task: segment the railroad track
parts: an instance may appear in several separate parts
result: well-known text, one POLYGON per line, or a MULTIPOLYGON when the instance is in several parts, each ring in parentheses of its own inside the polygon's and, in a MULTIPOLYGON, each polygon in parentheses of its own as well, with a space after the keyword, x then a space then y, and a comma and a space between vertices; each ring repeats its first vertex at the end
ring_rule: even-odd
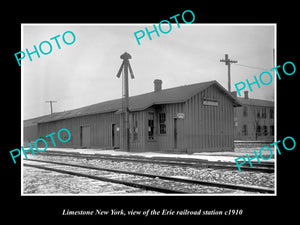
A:
POLYGON ((75 164, 53 161, 33 159, 24 159, 27 163, 22 164, 27 167, 32 167, 50 171, 93 179, 107 182, 120 184, 145 190, 148 190, 163 193, 180 193, 184 194, 191 193, 205 193, 208 186, 215 189, 217 193, 227 193, 236 190, 259 193, 274 193, 274 190, 270 188, 251 186, 230 184, 197 180, 186 178, 174 177, 128 171, 104 168, 97 167, 83 164, 75 164))
MULTIPOLYGON (((198 168, 202 167, 206 168, 223 169, 228 169, 237 170, 237 167, 235 163, 225 162, 221 162, 219 161, 215 162, 206 160, 198 159, 171 158, 153 157, 148 159, 144 157, 138 156, 118 156, 99 154, 91 155, 75 153, 68 153, 54 152, 55 151, 47 153, 43 153, 44 156, 48 155, 51 156, 65 156, 81 158, 90 159, 96 159, 116 161, 142 162, 146 163, 161 164, 179 166, 193 167, 198 168)), ((264 172, 265 173, 274 173, 274 163, 258 163, 252 162, 253 166, 245 165, 241 166, 242 171, 264 172)))

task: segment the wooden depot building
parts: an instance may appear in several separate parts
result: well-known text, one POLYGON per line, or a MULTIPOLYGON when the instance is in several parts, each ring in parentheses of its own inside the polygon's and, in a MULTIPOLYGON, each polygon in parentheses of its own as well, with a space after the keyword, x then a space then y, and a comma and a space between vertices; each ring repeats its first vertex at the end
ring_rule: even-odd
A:
MULTIPOLYGON (((162 89, 162 80, 154 80, 154 92, 129 97, 129 151, 181 152, 188 153, 210 151, 234 151, 234 108, 241 105, 238 99, 232 95, 216 81, 212 81, 182 86, 166 89, 162 89)), ((35 135, 42 138, 51 133, 56 132, 62 128, 67 128, 72 134, 71 140, 66 143, 55 140, 57 147, 115 149, 124 149, 124 113, 122 113, 122 99, 116 99, 72 110, 57 113, 30 120, 31 127, 24 127, 24 142, 35 141, 35 135)), ((52 147, 51 140, 48 146, 52 147)))

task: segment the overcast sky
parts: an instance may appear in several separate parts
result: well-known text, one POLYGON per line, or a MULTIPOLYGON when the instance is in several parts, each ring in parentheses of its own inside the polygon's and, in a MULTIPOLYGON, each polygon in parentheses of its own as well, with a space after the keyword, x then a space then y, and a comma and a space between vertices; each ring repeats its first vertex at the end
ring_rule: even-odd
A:
MULTIPOLYGON (((254 81, 254 76, 273 67, 274 25, 260 24, 251 25, 181 24, 179 29, 175 22, 170 33, 166 34, 161 33, 159 38, 154 32, 150 41, 147 36, 140 40, 142 45, 138 45, 133 33, 139 30, 152 29, 153 24, 116 25, 108 24, 65 24, 61 25, 39 24, 23 24, 22 41, 22 51, 28 48, 29 52, 33 51, 33 45, 39 46, 42 41, 50 41, 54 50, 48 55, 40 54, 40 58, 32 54, 32 63, 27 56, 22 62, 23 106, 23 119, 27 119, 48 114, 50 113, 50 106, 44 102, 51 99, 57 101, 53 106, 54 112, 69 110, 104 101, 122 97, 122 80, 117 78, 116 75, 122 62, 120 55, 127 51, 132 57, 130 63, 136 79, 130 80, 130 95, 137 95, 153 91, 153 79, 159 79, 163 81, 162 88, 168 88, 212 80, 216 80, 227 90, 227 66, 219 61, 228 53, 231 60, 238 60, 239 65, 231 64, 231 90, 235 90, 234 83, 247 80, 254 81), (55 41, 49 39, 67 31, 72 31, 77 38, 73 45, 66 45, 59 36, 58 40, 62 49, 57 48, 55 41), (246 67, 240 65, 265 68, 265 70, 246 67)), ((250 98, 274 100, 274 83, 258 88, 253 86, 254 91, 249 93, 250 98)), ((72 39, 70 35, 66 35, 66 39, 72 39)))

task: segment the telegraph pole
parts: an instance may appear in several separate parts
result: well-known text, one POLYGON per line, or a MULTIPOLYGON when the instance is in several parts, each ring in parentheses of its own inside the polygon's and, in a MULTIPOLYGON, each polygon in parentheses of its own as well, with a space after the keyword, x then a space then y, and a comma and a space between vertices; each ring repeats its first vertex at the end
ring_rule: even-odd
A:
POLYGON ((231 92, 231 83, 230 68, 230 64, 232 63, 236 63, 239 61, 231 60, 228 58, 228 54, 225 54, 225 59, 221 59, 220 62, 225 62, 225 65, 229 66, 228 67, 228 91, 231 92))
POLYGON ((57 103, 57 101, 53 101, 51 100, 49 101, 45 101, 46 103, 50 103, 51 115, 53 114, 52 102, 53 103, 57 103))

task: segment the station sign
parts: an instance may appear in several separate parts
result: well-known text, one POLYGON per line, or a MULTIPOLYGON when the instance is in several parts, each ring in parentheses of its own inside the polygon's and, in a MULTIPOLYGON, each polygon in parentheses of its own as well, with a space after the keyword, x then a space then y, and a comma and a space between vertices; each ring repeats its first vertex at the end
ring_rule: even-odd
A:
POLYGON ((217 101, 207 100, 203 100, 203 105, 216 106, 218 106, 218 102, 217 101))
POLYGON ((185 117, 184 113, 177 113, 176 118, 180 119, 184 119, 184 115, 185 117))

